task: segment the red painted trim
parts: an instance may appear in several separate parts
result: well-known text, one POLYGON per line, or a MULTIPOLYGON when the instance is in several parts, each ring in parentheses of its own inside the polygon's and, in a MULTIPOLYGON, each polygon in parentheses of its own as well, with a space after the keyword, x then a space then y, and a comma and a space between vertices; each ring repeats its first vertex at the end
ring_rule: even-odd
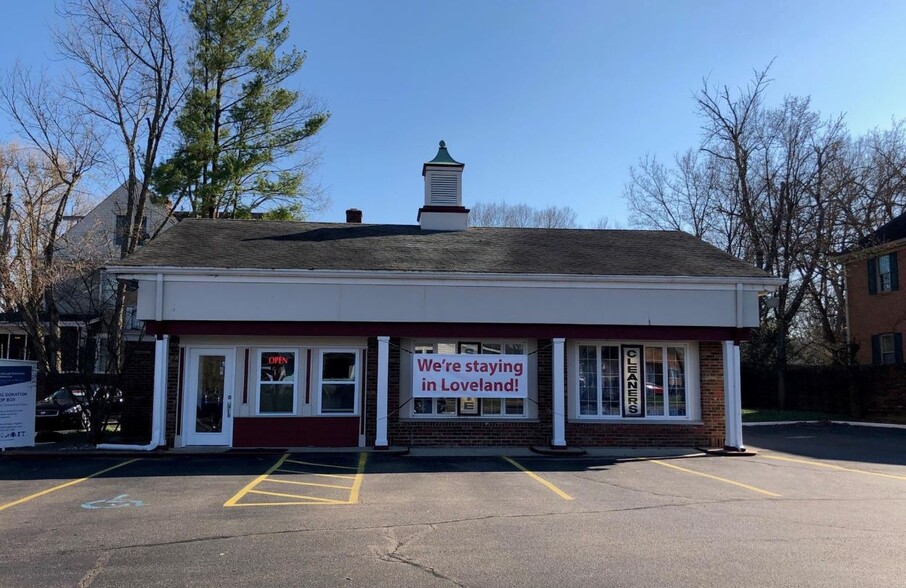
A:
POLYGON ((358 447, 358 417, 237 417, 233 423, 233 447, 278 447, 282 448, 311 446, 320 447, 358 447))
POLYGON ((727 327, 595 325, 459 323, 338 322, 275 322, 253 321, 147 321, 148 332, 175 335, 260 336, 293 336, 308 337, 327 336, 370 337, 377 336, 433 338, 445 337, 500 338, 544 338, 561 337, 573 339, 667 340, 704 341, 747 340, 751 338, 751 328, 738 329, 727 327))
POLYGON ((178 382, 176 394, 176 417, 175 430, 177 435, 181 434, 182 407, 185 363, 185 348, 180 348, 179 353, 177 376, 178 382))
POLYGON ((312 349, 307 349, 306 385, 305 400, 305 404, 310 404, 311 391, 312 373, 312 349))
POLYGON ((461 206, 435 206, 425 206, 420 208, 416 219, 419 220, 423 212, 452 213, 463 213, 467 214, 471 211, 461 206))
POLYGON ((245 350, 245 369, 243 387, 243 393, 242 404, 248 404, 248 385, 250 374, 249 372, 250 368, 250 351, 247 347, 245 350))

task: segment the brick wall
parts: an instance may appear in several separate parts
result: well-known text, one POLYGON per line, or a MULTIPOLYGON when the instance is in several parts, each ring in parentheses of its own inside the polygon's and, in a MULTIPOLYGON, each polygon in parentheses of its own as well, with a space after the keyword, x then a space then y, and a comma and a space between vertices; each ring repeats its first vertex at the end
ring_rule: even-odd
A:
MULTIPOLYGON (((408 407, 399 408, 401 352, 398 339, 391 339, 389 358, 390 374, 388 397, 388 437, 391 445, 410 446, 549 446, 552 436, 552 366, 551 339, 538 340, 537 362, 538 368, 538 419, 529 421, 493 421, 460 419, 425 421, 400 420, 399 413, 407 411, 408 407)), ((701 342, 700 347, 700 367, 702 424, 658 424, 566 422, 566 437, 568 445, 585 447, 606 446, 723 446, 725 425, 724 415, 723 362, 722 348, 720 342, 701 342)), ((366 393, 367 397, 367 444, 374 445, 377 372, 377 339, 371 338, 368 345, 366 393)), ((564 394, 568 394, 566 383, 569 377, 568 364, 565 370, 564 394)))
MULTIPOLYGON (((848 308, 851 341, 858 346, 856 358, 859 364, 870 365, 872 361, 871 335, 897 332, 902 333, 906 332, 906 250, 896 250, 900 278, 899 283, 899 290, 890 292, 879 292, 873 295, 868 292, 868 272, 867 265, 868 257, 859 257, 846 264, 848 308)), ((891 252, 884 250, 884 255, 891 252)))
POLYGON ((154 349, 154 340, 144 340, 139 342, 129 340, 125 343, 122 375, 120 379, 124 400, 121 421, 122 440, 127 443, 146 444, 150 441, 151 431, 151 415, 153 400, 154 349))

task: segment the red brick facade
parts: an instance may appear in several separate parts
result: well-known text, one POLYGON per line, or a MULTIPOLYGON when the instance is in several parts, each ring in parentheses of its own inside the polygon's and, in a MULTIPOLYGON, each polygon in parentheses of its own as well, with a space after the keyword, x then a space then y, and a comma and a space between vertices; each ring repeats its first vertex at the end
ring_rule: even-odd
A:
MULTIPOLYGON (((500 421, 459 419, 420 421, 400 419, 400 413, 406 411, 408 407, 400 407, 400 376, 401 352, 398 339, 391 338, 389 354, 388 421, 388 439, 391 445, 406 446, 549 446, 552 436, 552 402, 551 339, 538 340, 537 362, 538 368, 538 418, 521 421, 500 421)), ((699 346, 702 424, 646 424, 619 422, 610 423, 566 422, 566 439, 569 446, 589 447, 602 446, 640 447, 645 446, 699 446, 722 447, 724 443, 725 420, 724 407, 723 358, 721 342, 701 342, 699 346)), ((375 415, 377 379, 377 339, 369 339, 366 392, 368 409, 366 443, 373 446, 376 432, 375 415)), ((567 382, 570 372, 567 364, 564 371, 567 382)), ((564 393, 568 394, 567 387, 564 381, 564 393)))
MULTIPOLYGON (((867 365, 872 363, 871 336, 887 333, 906 333, 906 283, 901 283, 896 291, 869 293, 868 280, 868 261, 874 257, 866 253, 847 262, 845 266, 847 285, 847 295, 848 317, 851 343, 858 346, 856 359, 859 364, 867 365)), ((882 255, 896 253, 897 265, 900 269, 906 267, 906 249, 884 249, 875 253, 882 255)))

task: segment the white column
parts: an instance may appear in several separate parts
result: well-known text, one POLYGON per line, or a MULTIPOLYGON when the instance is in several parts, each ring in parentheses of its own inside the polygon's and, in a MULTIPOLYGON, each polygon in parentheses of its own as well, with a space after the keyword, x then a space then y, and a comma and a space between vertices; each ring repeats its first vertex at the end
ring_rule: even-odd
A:
POLYGON ((387 435, 388 423, 388 393, 389 371, 389 337, 385 336, 378 336, 378 342, 376 408, 376 431, 375 448, 387 448, 389 444, 387 435))
POLYGON ((723 341, 724 367, 725 413, 726 420, 725 443, 726 448, 735 450, 744 451, 742 428, 741 405, 740 347, 733 341, 723 341))
POLYGON ((152 413, 152 427, 151 446, 157 446, 166 445, 166 417, 167 393, 169 342, 169 335, 163 335, 163 337, 155 340, 155 354, 152 413))
POLYGON ((552 405, 553 433, 551 447, 566 447, 565 432, 565 402, 564 379, 564 338, 554 338, 552 341, 553 345, 552 354, 552 388, 553 400, 552 405))

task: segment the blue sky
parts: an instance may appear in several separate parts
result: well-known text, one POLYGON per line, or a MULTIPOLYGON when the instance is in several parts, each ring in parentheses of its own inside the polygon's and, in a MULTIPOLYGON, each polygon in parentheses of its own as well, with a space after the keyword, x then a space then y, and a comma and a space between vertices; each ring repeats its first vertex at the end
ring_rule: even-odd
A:
MULTIPOLYGON (((602 216, 624 223, 627 215, 622 193, 629 167, 647 152, 665 159, 699 142, 699 123, 691 97, 706 75, 713 82, 737 87, 775 58, 768 101, 777 102, 784 94, 811 95, 815 108, 825 114, 844 113, 854 134, 906 117, 906 50, 902 30, 906 20, 906 2, 760 1, 482 1, 448 2, 399 1, 365 2, 289 1, 290 43, 308 52, 308 60, 293 84, 319 97, 333 115, 318 139, 323 162, 314 177, 332 198, 332 206, 318 216, 321 220, 342 221, 346 207, 361 208, 366 222, 414 223, 423 198, 421 163, 434 157, 438 140, 445 139, 452 155, 466 164, 463 182, 464 204, 503 201, 537 206, 566 205, 578 210, 580 223, 591 224, 602 216)), ((4 3, 4 32, 0 37, 3 68, 18 59, 27 64, 54 67, 47 26, 56 21, 51 1, 4 3)), ((0 137, 9 138, 9 126, 0 121, 0 137)))

